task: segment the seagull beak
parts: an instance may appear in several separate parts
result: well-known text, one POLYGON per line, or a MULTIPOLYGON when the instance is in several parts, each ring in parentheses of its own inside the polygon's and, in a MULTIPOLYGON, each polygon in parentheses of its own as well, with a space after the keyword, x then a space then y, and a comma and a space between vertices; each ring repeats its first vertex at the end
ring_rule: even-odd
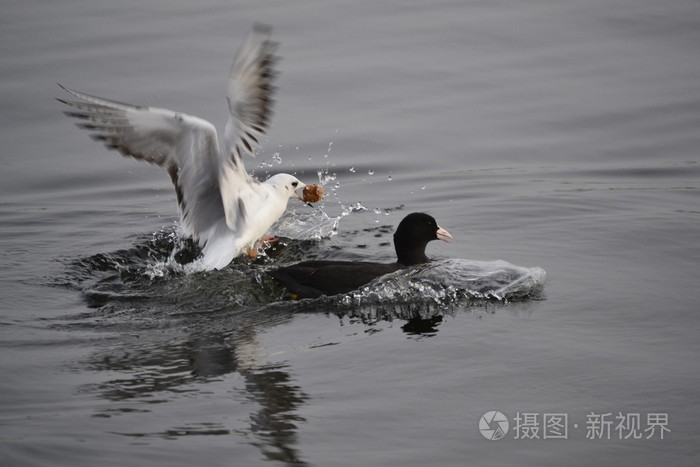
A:
POLYGON ((438 227, 438 229, 436 233, 438 239, 443 241, 447 243, 452 243, 452 239, 453 239, 452 235, 446 230, 442 228, 438 227))
POLYGON ((303 195, 303 190, 307 185, 300 181, 299 182, 297 186, 294 190, 295 194, 297 194, 298 198, 301 199, 303 195), (301 195, 298 193, 302 193, 301 195))

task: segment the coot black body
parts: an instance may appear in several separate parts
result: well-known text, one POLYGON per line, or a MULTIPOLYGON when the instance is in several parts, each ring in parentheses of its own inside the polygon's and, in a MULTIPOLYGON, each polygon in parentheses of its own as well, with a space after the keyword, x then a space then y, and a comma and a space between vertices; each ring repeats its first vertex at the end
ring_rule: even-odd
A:
POLYGON ((268 273, 273 277, 284 284, 288 291, 300 298, 314 298, 324 295, 334 295, 350 292, 378 277, 413 265, 426 263, 430 261, 425 254, 425 248, 430 241, 435 240, 452 241, 452 236, 445 230, 439 227, 433 217, 424 213, 411 213, 401 221, 394 235, 394 244, 398 260, 393 263, 339 261, 325 261, 321 260, 307 261, 274 270, 268 273))

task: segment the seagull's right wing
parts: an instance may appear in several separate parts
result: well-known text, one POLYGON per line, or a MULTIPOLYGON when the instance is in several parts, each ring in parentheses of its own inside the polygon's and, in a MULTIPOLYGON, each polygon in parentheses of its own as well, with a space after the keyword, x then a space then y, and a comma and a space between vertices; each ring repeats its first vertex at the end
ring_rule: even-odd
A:
POLYGON ((160 108, 134 106, 74 91, 61 86, 66 91, 82 101, 58 100, 76 109, 65 114, 83 120, 77 126, 94 132, 92 138, 103 142, 108 148, 117 150, 123 154, 166 168, 174 184, 181 213, 181 225, 187 234, 199 239, 199 235, 209 230, 224 214, 219 187, 219 173, 221 162, 216 130, 209 122, 199 118, 160 108))
POLYGON ((276 88, 271 84, 276 76, 274 66, 279 58, 274 54, 278 44, 270 40, 271 27, 257 23, 246 36, 235 58, 229 75, 227 95, 230 115, 225 138, 234 157, 240 157, 244 151, 254 156, 254 148, 260 144, 259 139, 267 133, 272 113, 273 100, 272 95, 276 88))
POLYGON ((223 201, 227 225, 233 231, 245 230, 248 214, 242 200, 256 197, 257 184, 246 171, 242 159, 244 153, 254 156, 254 150, 260 143, 261 136, 266 135, 272 113, 272 95, 275 89, 272 83, 275 76, 274 65, 278 58, 274 54, 277 44, 270 40, 271 27, 257 23, 246 36, 235 58, 229 75, 227 96, 230 115, 225 129, 224 142, 226 148, 222 155, 222 162, 220 178, 221 196, 223 201))

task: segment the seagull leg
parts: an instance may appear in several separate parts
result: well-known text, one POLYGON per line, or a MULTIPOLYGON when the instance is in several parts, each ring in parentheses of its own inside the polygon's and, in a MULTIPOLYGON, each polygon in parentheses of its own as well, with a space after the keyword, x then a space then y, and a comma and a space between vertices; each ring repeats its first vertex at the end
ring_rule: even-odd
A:
POLYGON ((247 255, 250 260, 254 259, 258 257, 260 253, 258 252, 262 249, 268 248, 279 241, 279 237, 264 237, 258 240, 253 248, 248 249, 247 255))
POLYGON ((264 237, 266 238, 262 238, 259 242, 260 242, 262 246, 267 247, 271 246, 279 241, 279 237, 264 237))

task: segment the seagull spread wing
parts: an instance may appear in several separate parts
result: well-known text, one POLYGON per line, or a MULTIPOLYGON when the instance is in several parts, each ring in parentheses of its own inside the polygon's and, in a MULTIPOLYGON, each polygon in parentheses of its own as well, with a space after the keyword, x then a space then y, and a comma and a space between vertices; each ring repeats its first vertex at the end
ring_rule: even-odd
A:
POLYGON ((93 132, 92 138, 103 142, 108 148, 118 150, 123 154, 166 168, 174 184, 181 213, 181 223, 184 231, 199 240, 199 235, 212 227, 224 214, 219 188, 219 169, 221 162, 216 130, 209 122, 199 118, 160 108, 135 106, 74 91, 60 86, 82 102, 58 100, 76 109, 65 114, 83 120, 78 126, 93 132))
POLYGON ((271 28, 257 23, 246 37, 234 60, 229 76, 227 97, 230 115, 226 126, 224 142, 227 156, 223 161, 220 179, 221 195, 228 227, 233 230, 244 228, 250 214, 251 203, 242 203, 243 199, 253 200, 258 187, 245 170, 241 157, 243 153, 254 156, 254 150, 260 143, 260 138, 267 133, 272 112, 272 95, 275 89, 272 82, 276 74, 273 68, 277 58, 274 54, 277 44, 270 40, 271 28))

